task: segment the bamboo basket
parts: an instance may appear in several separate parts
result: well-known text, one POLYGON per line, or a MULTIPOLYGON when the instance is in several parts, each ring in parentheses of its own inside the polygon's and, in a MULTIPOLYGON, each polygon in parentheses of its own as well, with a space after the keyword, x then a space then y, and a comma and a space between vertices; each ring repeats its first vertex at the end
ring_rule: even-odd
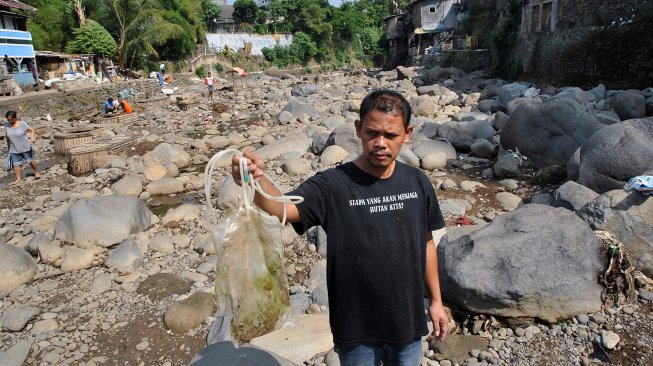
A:
POLYGON ((90 125, 74 128, 64 129, 63 133, 56 133, 54 136, 54 150, 56 154, 65 155, 72 147, 93 141, 101 136, 102 132, 112 128, 114 125, 105 125, 97 126, 90 125))
POLYGON ((137 136, 129 136, 127 137, 118 137, 112 140, 100 140, 83 144, 70 149, 68 153, 69 160, 68 164, 68 168, 71 174, 76 175, 80 175, 89 172, 93 170, 93 159, 97 156, 116 155, 127 151, 136 146, 137 136))
POLYGON ((118 122, 121 124, 126 124, 135 123, 138 119, 138 118, 137 114, 133 113, 129 114, 118 115, 118 122))
POLYGON ((115 124, 119 123, 119 119, 120 115, 113 115, 115 116, 107 117, 102 116, 93 120, 92 123, 97 124, 115 124))

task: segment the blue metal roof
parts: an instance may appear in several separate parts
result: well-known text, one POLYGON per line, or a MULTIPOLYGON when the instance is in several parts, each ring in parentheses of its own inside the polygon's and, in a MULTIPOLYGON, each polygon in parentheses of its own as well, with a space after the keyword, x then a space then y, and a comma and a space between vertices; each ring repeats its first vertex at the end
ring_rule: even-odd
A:
POLYGON ((4 44, 0 43, 0 57, 7 56, 14 58, 34 58, 34 52, 33 45, 29 44, 20 45, 16 44, 4 44))
POLYGON ((27 40, 32 40, 32 36, 31 36, 30 32, 24 31, 10 30, 4 29, 0 29, 0 38, 18 39, 27 40))

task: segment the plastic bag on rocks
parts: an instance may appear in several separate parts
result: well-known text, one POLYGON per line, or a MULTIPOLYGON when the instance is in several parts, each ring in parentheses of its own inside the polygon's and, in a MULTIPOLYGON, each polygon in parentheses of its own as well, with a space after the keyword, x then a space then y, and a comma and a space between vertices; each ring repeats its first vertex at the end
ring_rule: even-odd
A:
MULTIPOLYGON (((290 319, 290 304, 287 280, 282 261, 283 249, 281 230, 282 226, 277 217, 269 215, 251 204, 247 187, 248 183, 243 181, 243 188, 239 206, 236 212, 215 227, 211 234, 216 250, 217 259, 215 295, 217 299, 218 311, 214 325, 209 334, 209 343, 233 339, 244 342, 261 335, 268 333, 290 319), (231 318, 231 328, 225 327, 231 318)), ((205 186, 207 195, 207 213, 214 212, 210 199, 212 164, 208 162, 205 186)))

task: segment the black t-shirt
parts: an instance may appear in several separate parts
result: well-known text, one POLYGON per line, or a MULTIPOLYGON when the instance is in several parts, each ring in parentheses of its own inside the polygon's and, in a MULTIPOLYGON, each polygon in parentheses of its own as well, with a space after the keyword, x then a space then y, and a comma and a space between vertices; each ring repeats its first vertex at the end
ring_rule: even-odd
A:
POLYGON ((366 343, 384 343, 400 345, 415 341, 428 333, 424 311, 424 292, 426 248, 426 233, 445 226, 433 187, 428 178, 419 170, 396 161, 392 177, 380 179, 367 174, 351 162, 319 173, 304 182, 290 194, 304 197, 304 202, 297 205, 302 222, 292 224, 300 235, 312 226, 322 225, 328 236, 327 263, 327 280, 330 314, 330 322, 335 344, 339 346, 350 346, 366 343))

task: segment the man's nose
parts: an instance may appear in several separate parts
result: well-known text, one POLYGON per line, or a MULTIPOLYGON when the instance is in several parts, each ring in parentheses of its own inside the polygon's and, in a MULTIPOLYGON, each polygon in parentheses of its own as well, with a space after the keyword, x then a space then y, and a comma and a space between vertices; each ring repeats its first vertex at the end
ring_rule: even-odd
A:
POLYGON ((374 140, 374 146, 377 147, 385 147, 387 146, 387 142, 386 139, 382 136, 378 137, 374 140))

